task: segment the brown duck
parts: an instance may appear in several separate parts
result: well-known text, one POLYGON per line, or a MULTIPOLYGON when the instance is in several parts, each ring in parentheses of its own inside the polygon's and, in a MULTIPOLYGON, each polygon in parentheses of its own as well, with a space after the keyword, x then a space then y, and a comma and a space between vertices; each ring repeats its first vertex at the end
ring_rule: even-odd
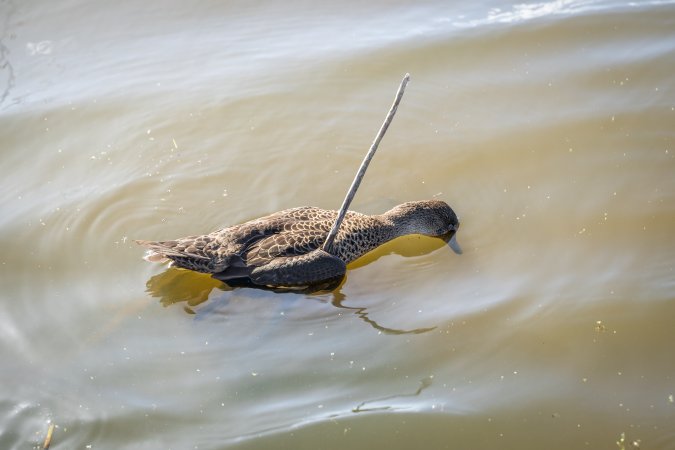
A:
POLYGON ((447 239, 453 237, 459 225, 457 216, 446 202, 434 200, 403 203, 380 215, 369 215, 348 211, 332 245, 323 246, 339 212, 311 207, 300 207, 281 211, 255 220, 221 229, 205 235, 185 237, 169 241, 135 241, 149 250, 145 260, 155 262, 170 261, 173 266, 211 274, 214 278, 224 281, 240 281, 260 286, 300 288, 332 283, 341 280, 346 272, 346 265, 382 244, 400 236, 418 234, 447 239))

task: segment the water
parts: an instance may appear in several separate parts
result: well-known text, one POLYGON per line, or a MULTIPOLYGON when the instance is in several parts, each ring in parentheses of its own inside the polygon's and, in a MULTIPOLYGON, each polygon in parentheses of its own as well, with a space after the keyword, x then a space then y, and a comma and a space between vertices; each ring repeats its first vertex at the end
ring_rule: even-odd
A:
POLYGON ((318 5, 312 2, 64 2, 0 1, 0 137, 2 157, 0 291, 0 449, 41 448, 50 424, 55 424, 51 449, 446 448, 630 448, 675 449, 675 326, 675 86, 675 1, 559 1, 513 4, 495 2, 346 2, 318 5), (133 239, 165 239, 205 232, 298 205, 337 208, 403 77, 409 71, 413 81, 351 208, 376 214, 404 201, 437 198, 448 201, 461 217, 461 257, 436 240, 412 235, 386 245, 351 265, 345 281, 335 292, 308 295, 230 288, 205 276, 146 263, 133 239))

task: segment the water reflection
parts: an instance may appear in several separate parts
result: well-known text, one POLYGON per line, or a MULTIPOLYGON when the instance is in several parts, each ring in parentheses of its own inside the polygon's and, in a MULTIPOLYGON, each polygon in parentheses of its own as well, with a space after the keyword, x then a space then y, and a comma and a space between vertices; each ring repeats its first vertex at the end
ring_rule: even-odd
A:
POLYGON ((455 233, 451 233, 439 239, 420 235, 411 235, 400 237, 384 244, 353 262, 348 265, 348 269, 356 269, 370 264, 387 255, 395 255, 407 258, 422 256, 433 252, 437 250, 449 247, 458 254, 457 250, 453 246, 458 246, 454 237, 455 233))
POLYGON ((377 322, 369 317, 368 312, 366 307, 357 307, 344 305, 343 302, 346 298, 341 292, 335 292, 332 304, 336 307, 353 311, 355 315, 377 330, 387 334, 397 335, 408 334, 420 334, 434 330, 437 327, 409 329, 409 330, 397 329, 381 325, 377 322))
POLYGON ((207 275, 187 270, 175 268, 168 268, 167 270, 151 277, 146 284, 147 292, 152 296, 158 298, 161 304, 166 307, 183 303, 183 308, 185 312, 192 315, 196 314, 195 308, 205 302, 211 297, 214 290, 226 292, 241 288, 249 288, 261 291, 266 291, 307 296, 311 297, 322 296, 328 293, 332 294, 331 304, 337 308, 352 311, 355 315, 377 331, 390 335, 419 334, 433 331, 436 327, 409 329, 403 329, 382 325, 370 317, 367 306, 349 306, 345 304, 347 297, 341 290, 347 277, 330 285, 300 290, 284 290, 256 285, 245 280, 229 280, 227 284, 214 279, 207 275))
POLYGON ((432 377, 426 377, 420 381, 420 386, 414 393, 404 394, 396 394, 375 399, 364 401, 351 410, 355 413, 378 411, 396 409, 390 405, 385 406, 379 406, 365 407, 365 405, 371 404, 404 397, 415 397, 420 395, 422 391, 432 385, 432 377))
POLYGON ((160 303, 166 307, 176 304, 185 303, 184 308, 188 313, 194 314, 193 308, 206 301, 213 290, 217 289, 225 291, 233 289, 225 284, 206 275, 191 271, 174 268, 168 268, 167 270, 159 274, 153 276, 146 282, 147 292, 154 297, 159 298, 160 303))

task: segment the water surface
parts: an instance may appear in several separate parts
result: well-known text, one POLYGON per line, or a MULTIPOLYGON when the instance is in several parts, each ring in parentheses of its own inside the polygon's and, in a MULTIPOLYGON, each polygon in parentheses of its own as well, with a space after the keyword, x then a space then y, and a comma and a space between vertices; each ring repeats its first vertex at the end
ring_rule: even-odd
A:
POLYGON ((40 448, 51 423, 55 425, 51 449, 393 448, 615 448, 623 433, 626 448, 675 449, 675 326, 675 87, 675 4, 671 1, 559 1, 506 4, 498 2, 273 2, 36 2, 0 1, 0 130, 3 187, 0 193, 0 360, 0 448, 40 448), (462 255, 456 255, 439 240, 416 236, 397 239, 352 264, 344 282, 336 291, 311 295, 231 288, 203 275, 147 264, 132 239, 165 239, 205 232, 298 205, 337 208, 401 81, 407 71, 413 76, 399 111, 351 207, 360 212, 377 214, 403 201, 436 198, 449 202, 461 218, 462 255))

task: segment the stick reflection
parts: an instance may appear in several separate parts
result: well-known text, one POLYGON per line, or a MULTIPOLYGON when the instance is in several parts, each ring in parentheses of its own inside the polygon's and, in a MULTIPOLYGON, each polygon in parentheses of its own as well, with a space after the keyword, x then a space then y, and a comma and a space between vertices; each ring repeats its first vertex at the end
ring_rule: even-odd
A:
POLYGON ((414 393, 406 394, 396 394, 380 398, 365 401, 361 403, 351 410, 355 413, 388 410, 393 409, 393 406, 365 407, 365 405, 384 401, 398 398, 409 397, 415 397, 420 395, 422 391, 431 386, 432 382, 432 377, 426 377, 420 381, 420 386, 414 393))

